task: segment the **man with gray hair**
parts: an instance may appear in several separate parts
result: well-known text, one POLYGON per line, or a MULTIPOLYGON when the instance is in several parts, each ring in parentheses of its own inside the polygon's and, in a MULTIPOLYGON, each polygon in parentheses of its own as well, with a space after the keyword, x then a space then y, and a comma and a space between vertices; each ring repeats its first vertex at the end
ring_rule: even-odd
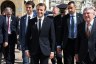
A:
POLYGON ((18 22, 16 17, 12 15, 12 9, 10 7, 6 7, 5 10, 5 17, 4 15, 6 22, 7 26, 8 38, 8 43, 9 45, 5 48, 4 49, 4 56, 6 63, 7 64, 14 64, 15 60, 15 43, 17 43, 17 34, 18 26, 18 22))
POLYGON ((80 63, 81 64, 96 64, 96 23, 95 12, 93 7, 86 7, 83 11, 83 16, 84 22, 82 22, 82 23, 78 25, 78 30, 77 37, 78 35, 77 39, 76 48, 77 46, 76 50, 77 48, 76 52, 77 52, 75 55, 76 61, 79 61, 80 63))

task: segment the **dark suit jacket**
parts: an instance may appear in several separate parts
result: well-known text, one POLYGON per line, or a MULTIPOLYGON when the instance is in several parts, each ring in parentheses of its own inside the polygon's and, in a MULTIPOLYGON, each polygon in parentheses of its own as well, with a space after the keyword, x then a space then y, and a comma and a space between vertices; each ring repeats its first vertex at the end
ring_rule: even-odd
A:
MULTIPOLYGON (((26 28, 26 23, 27 15, 23 15, 25 16, 21 17, 20 22, 20 32, 19 33, 20 43, 22 47, 22 50, 25 50, 25 40, 26 28)), ((33 16, 34 17, 36 17, 35 13, 33 16)))
POLYGON ((92 54, 96 59, 96 18, 95 18, 92 28, 91 33, 89 39, 86 34, 86 33, 85 29, 86 31, 85 26, 85 22, 82 22, 82 23, 78 25, 78 32, 77 37, 78 35, 77 40, 77 44, 76 42, 77 48, 77 53, 79 53, 79 59, 80 61, 84 60, 84 59, 86 56, 88 52, 88 43, 89 41, 91 48, 91 52, 94 54, 92 54), (78 45, 79 45, 79 46, 78 47, 78 45))
POLYGON ((0 15, 0 44, 4 42, 8 42, 8 38, 7 27, 6 22, 4 17, 0 15))
POLYGON ((61 14, 58 15, 54 17, 52 16, 46 16, 53 20, 55 29, 56 42, 56 46, 62 46, 62 21, 61 14))
MULTIPOLYGON (((63 35, 62 34, 63 37, 63 48, 64 50, 67 46, 68 42, 69 30, 70 18, 70 14, 68 14, 64 16, 62 22, 63 22, 62 25, 63 33, 62 31, 63 35)), ((83 18, 82 19, 82 14, 78 13, 76 13, 77 21, 77 25, 82 22, 83 18)), ((78 31, 77 30, 77 32, 78 32, 78 31)))
POLYGON ((59 16, 58 14, 55 18, 54 16, 54 23, 55 29, 56 41, 56 45, 59 46, 57 45, 61 46, 62 44, 62 18, 60 13, 59 16))
MULTIPOLYGON (((14 43, 17 43, 17 34, 18 28, 18 24, 19 20, 18 22, 16 17, 12 15, 11 18, 11 23, 10 27, 12 35, 13 35, 13 36, 14 41, 13 39, 14 43)), ((6 16, 4 16, 5 18, 6 20, 6 16)))
POLYGON ((37 26, 37 17, 34 18, 29 21, 28 28, 26 29, 28 29, 26 33, 26 43, 28 46, 29 52, 30 50, 31 55, 33 55, 37 53, 38 53, 39 50, 41 50, 41 51, 45 56, 49 56, 50 52, 54 52, 55 47, 54 49, 55 43, 55 36, 54 25, 52 21, 53 20, 51 20, 47 17, 45 17, 43 22, 40 34, 39 33, 37 26))

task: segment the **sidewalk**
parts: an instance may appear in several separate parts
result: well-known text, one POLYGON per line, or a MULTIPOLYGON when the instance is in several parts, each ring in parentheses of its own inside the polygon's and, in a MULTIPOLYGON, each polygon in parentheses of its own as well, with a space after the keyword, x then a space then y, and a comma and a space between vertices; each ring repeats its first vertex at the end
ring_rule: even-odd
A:
MULTIPOLYGON (((16 49, 15 50, 15 64, 22 64, 22 52, 20 50, 16 49)), ((2 63, 0 64, 5 64, 4 58, 2 58, 2 63)), ((52 64, 50 60, 49 59, 49 64, 52 64)))

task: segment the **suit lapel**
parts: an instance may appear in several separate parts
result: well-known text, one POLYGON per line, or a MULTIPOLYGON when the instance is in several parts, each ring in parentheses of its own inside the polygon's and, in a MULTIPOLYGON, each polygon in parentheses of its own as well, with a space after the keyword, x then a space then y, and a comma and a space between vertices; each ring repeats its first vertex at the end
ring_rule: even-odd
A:
POLYGON ((25 33, 26 31, 26 23, 27 15, 25 15, 23 19, 23 23, 22 24, 24 25, 22 25, 24 29, 25 33))
POLYGON ((13 16, 11 16, 10 23, 10 29, 12 26, 12 24, 14 20, 13 21, 13 16))
POLYGON ((87 38, 86 29, 86 22, 84 20, 82 28, 84 30, 81 30, 85 32, 84 33, 86 36, 87 38))
POLYGON ((45 16, 42 24, 41 31, 40 33, 42 33, 42 30, 45 28, 46 24, 46 18, 45 16))
POLYGON ((67 23, 68 25, 68 30, 70 26, 70 15, 68 15, 67 23))
POLYGON ((77 20, 77 26, 80 22, 80 18, 78 13, 76 13, 76 19, 77 17, 76 22, 77 20))
POLYGON ((37 30, 38 30, 37 23, 38 21, 36 16, 34 21, 35 23, 34 24, 37 30))
POLYGON ((96 31, 96 20, 94 18, 93 26, 92 27, 90 37, 93 33, 95 29, 96 31))

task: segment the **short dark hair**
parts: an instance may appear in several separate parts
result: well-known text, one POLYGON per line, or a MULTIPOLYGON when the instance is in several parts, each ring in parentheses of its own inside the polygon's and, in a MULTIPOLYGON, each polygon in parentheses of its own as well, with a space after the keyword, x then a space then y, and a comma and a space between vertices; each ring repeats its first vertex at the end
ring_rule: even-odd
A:
POLYGON ((75 2, 74 1, 70 1, 68 4, 68 5, 73 4, 75 5, 75 2))
POLYGON ((39 6, 44 6, 46 11, 46 5, 43 3, 39 3, 39 5, 38 3, 36 7, 39 6))
POLYGON ((34 2, 33 1, 29 1, 25 3, 27 4, 25 5, 32 5, 32 8, 36 7, 35 6, 34 2))

